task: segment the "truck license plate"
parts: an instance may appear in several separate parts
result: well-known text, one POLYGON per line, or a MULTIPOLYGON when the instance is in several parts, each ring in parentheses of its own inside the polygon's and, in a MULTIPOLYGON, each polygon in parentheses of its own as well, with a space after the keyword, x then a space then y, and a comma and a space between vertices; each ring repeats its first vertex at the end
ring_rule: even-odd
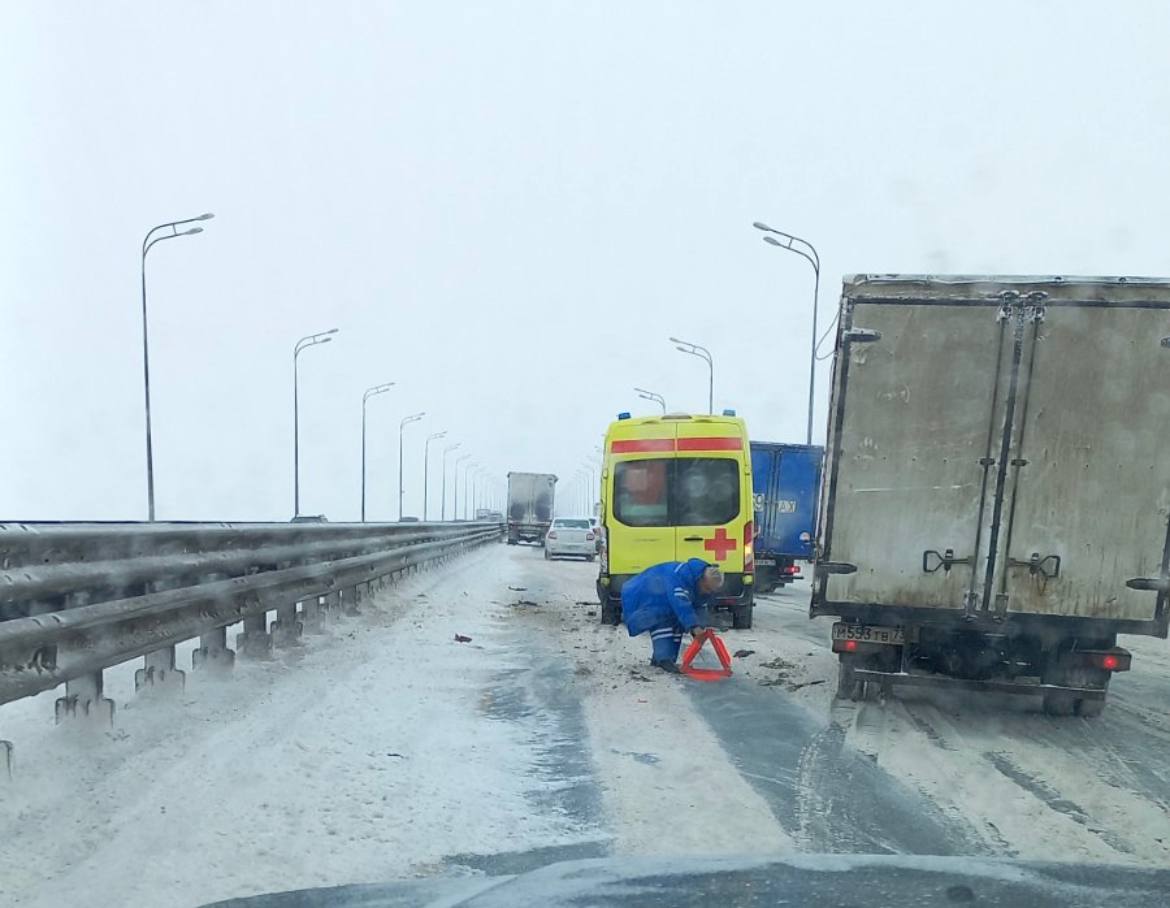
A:
POLYGON ((832 640, 855 640, 861 642, 881 644, 901 645, 905 642, 904 631, 903 627, 872 626, 842 623, 838 622, 832 626, 832 640))

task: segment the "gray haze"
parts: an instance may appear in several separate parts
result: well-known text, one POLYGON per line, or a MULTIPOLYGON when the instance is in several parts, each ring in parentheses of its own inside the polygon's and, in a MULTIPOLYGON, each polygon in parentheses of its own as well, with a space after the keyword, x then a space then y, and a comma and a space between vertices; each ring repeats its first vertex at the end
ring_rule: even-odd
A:
POLYGON ((5 3, 0 16, 0 518, 140 518, 145 516, 138 252, 144 230, 163 221, 215 211, 203 234, 159 244, 149 262, 157 492, 160 518, 287 519, 292 511, 291 347, 299 336, 337 326, 338 337, 302 356, 302 510, 340 520, 358 516, 361 390, 391 380, 396 389, 370 403, 370 517, 396 517, 397 420, 418 409, 429 416, 407 430, 407 513, 420 514, 423 434, 444 428, 491 473, 547 469, 570 481, 618 410, 654 412, 630 390, 637 384, 664 393, 673 410, 705 407, 706 368, 665 341, 671 333, 707 344, 716 358, 716 408, 735 406, 756 438, 803 442, 812 273, 800 258, 765 245, 750 223, 760 219, 812 239, 823 257, 822 324, 832 315, 842 274, 865 270, 1121 274, 1167 273, 1164 211, 1170 178, 1170 73, 1167 6, 1150 3, 483 3, 5 3))

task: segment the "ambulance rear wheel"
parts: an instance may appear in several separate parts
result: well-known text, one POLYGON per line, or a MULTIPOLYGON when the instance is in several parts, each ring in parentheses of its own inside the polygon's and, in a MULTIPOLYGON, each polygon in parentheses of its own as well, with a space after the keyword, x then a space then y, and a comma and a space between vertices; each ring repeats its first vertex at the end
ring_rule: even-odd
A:
POLYGON ((617 626, 620 622, 621 616, 621 607, 620 600, 615 600, 608 597, 601 605, 601 623, 605 625, 617 626))
POLYGON ((732 610, 732 627, 735 629, 750 629, 752 626, 754 605, 750 600, 749 602, 740 605, 734 606, 732 610))

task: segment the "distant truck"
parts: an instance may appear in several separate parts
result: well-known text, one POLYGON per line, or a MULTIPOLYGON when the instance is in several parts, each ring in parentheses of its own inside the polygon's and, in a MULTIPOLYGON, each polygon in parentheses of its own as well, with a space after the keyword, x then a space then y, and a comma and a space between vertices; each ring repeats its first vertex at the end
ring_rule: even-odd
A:
POLYGON ((800 577, 799 561, 811 561, 814 555, 816 514, 824 448, 820 446, 754 441, 750 443, 754 495, 756 592, 767 592, 800 577))
POLYGON ((508 479, 507 520, 507 542, 512 546, 521 541, 542 542, 552 520, 557 478, 554 474, 509 472, 508 479))
POLYGON ((1099 715, 1113 674, 1130 668, 1131 654, 1116 644, 1119 633, 1167 637, 1170 560, 1170 281, 1137 278, 861 276, 845 280, 836 342, 815 577, 810 614, 839 616, 830 636, 840 660, 838 695, 858 699, 905 684, 1039 695, 1049 714, 1099 715))

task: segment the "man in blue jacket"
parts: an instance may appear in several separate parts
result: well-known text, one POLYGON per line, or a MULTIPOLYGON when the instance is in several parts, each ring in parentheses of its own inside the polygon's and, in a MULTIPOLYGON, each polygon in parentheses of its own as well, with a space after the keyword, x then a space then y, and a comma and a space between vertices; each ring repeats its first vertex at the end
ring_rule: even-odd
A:
POLYGON ((621 593, 623 619, 631 637, 649 631, 652 645, 651 664, 667 672, 678 673, 677 660, 684 630, 696 635, 705 630, 705 614, 701 614, 716 591, 722 587, 723 577, 718 568, 696 557, 684 562, 667 562, 648 568, 624 584, 621 593))

